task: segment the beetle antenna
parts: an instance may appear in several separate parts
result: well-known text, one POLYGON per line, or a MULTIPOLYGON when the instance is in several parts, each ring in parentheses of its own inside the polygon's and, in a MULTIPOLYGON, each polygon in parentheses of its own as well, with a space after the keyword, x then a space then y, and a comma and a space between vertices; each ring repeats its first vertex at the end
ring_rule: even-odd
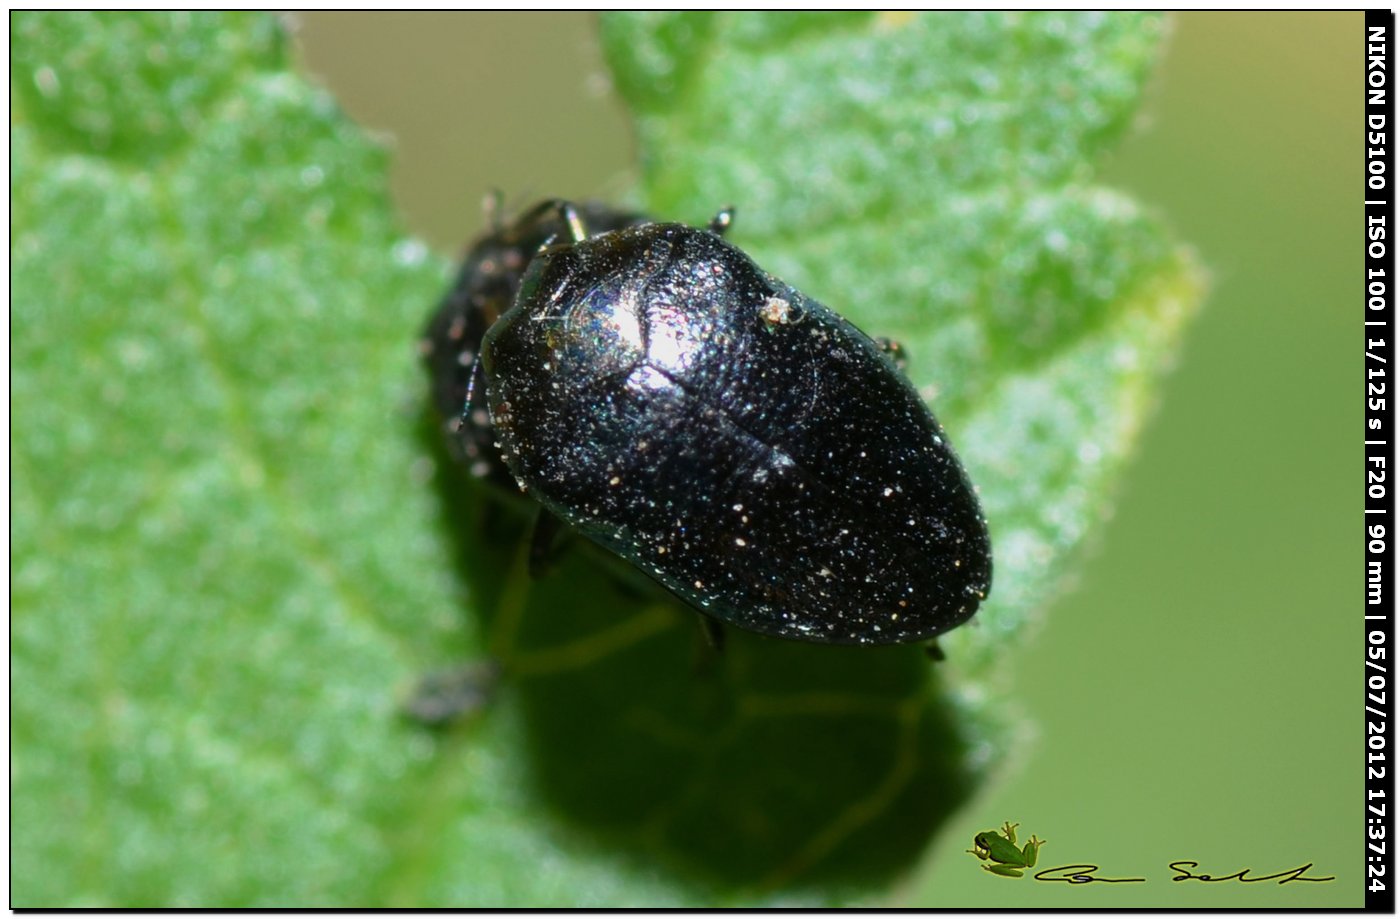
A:
POLYGON ((504 196, 503 192, 498 186, 487 191, 482 200, 482 210, 485 223, 493 233, 500 232, 503 224, 504 196))

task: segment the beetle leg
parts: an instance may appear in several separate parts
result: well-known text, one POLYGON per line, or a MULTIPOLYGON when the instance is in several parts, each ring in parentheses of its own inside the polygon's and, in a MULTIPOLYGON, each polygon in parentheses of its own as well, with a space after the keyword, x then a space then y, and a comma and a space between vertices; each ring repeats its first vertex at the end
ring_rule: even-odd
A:
POLYGON ((732 224, 734 217, 734 208, 731 206, 726 206, 717 212, 715 216, 708 225, 708 230, 718 236, 724 236, 732 224))
POLYGON ((481 513, 481 529, 492 543, 503 543, 512 538, 518 538, 520 531, 513 526, 517 522, 500 501, 486 501, 481 513))
POLYGON ((907 366, 907 354, 902 344, 887 337, 877 336, 874 340, 876 344, 895 364, 901 370, 905 370, 907 366))
POLYGON ((710 673, 723 654, 725 639, 725 635, 722 624, 718 620, 697 611, 698 637, 694 645, 694 672, 698 675, 705 675, 710 673))
POLYGON ((926 655, 932 663, 938 663, 946 660, 946 656, 939 644, 937 638, 929 640, 928 644, 923 647, 926 655))
POLYGON ((471 374, 469 378, 466 396, 462 406, 462 410, 459 416, 459 420, 462 425, 469 424, 472 405, 478 393, 478 385, 484 389, 485 384, 482 378, 482 362, 478 359, 473 364, 471 374))
POLYGON ((702 634, 709 648, 718 654, 722 654, 725 646, 725 634, 722 624, 711 616, 697 613, 702 634))
POLYGON ((558 518, 542 507, 536 518, 531 537, 528 562, 528 571, 531 578, 538 578, 544 575, 553 562, 553 550, 555 539, 561 528, 561 523, 558 518))
POLYGON ((575 206, 571 202, 561 201, 559 205, 559 211, 569 229, 572 242, 577 243, 582 242, 588 238, 588 234, 582 218, 575 206))

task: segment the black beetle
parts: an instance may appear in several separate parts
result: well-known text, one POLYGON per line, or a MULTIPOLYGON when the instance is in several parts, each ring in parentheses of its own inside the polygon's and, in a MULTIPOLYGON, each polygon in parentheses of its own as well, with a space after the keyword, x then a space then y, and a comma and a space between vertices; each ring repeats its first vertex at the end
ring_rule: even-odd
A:
MULTIPOLYGON (((470 245, 451 288, 440 301, 420 341, 420 350, 431 377, 433 406, 441 421, 450 453, 464 464, 472 477, 517 494, 513 478, 502 462, 488 414, 484 387, 471 388, 484 333, 512 304, 528 261, 545 242, 556 236, 567 238, 570 230, 564 219, 563 201, 549 200, 538 203, 509 222, 501 221, 499 195, 486 199, 489 229, 470 245)), ((646 221, 644 216, 589 202, 579 206, 577 214, 591 232, 602 232, 646 221)))
POLYGON ((655 222, 591 236, 573 207, 561 203, 558 213, 571 232, 544 247, 528 264, 513 306, 486 333, 481 352, 489 409, 506 465, 521 489, 583 534, 636 566, 697 609, 723 622, 770 635, 825 643, 884 644, 925 640, 967 621, 991 588, 990 540, 973 489, 938 423, 886 349, 828 308, 762 271, 745 253, 719 237, 729 221, 724 213, 707 229, 655 222))

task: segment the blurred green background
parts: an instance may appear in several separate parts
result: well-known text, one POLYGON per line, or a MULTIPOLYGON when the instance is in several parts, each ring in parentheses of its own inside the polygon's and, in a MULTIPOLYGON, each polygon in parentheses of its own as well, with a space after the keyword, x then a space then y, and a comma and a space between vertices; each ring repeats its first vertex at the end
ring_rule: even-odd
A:
MULTIPOLYGON (((1018 691, 1038 729, 1037 741, 1014 754, 1013 772, 970 805, 936 844, 928 871, 897 896, 901 903, 954 906, 1360 906, 1362 899, 1359 538, 1357 361, 1361 14, 1180 14, 1137 130, 1111 161, 1103 180, 1160 209, 1211 272, 1211 291, 1144 435, 1115 512, 1086 558, 1080 586, 1055 604, 1046 627, 1017 654, 1018 691), (1040 865, 1095 862, 1106 876, 1147 877, 1147 884, 1075 886, 993 878, 964 853, 974 834, 1010 819, 1047 840, 1040 865), (1172 883, 1167 863, 1182 858, 1220 876, 1249 866, 1258 876, 1315 862, 1311 876, 1337 876, 1332 883, 1172 883)), ((298 16, 302 58, 360 123, 393 137, 395 188, 407 226, 442 252, 453 252, 479 229, 481 194, 497 186, 516 204, 546 195, 613 197, 627 186, 632 143, 622 107, 610 96, 589 16, 567 14, 316 14, 298 16)))

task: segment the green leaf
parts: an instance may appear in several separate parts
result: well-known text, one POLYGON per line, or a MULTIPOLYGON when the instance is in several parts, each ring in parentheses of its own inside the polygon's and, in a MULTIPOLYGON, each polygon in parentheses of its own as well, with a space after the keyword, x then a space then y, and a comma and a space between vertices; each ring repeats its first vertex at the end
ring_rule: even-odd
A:
POLYGON ((321 93, 291 73, 277 21, 249 15, 14 15, 12 19, 12 736, 13 906, 701 905, 870 901, 915 865, 940 824, 989 775, 1014 728, 993 661, 1065 572, 1064 557, 1095 521, 1195 291, 1189 262, 1132 203, 1086 184, 1093 159, 1128 123, 1160 30, 1153 17, 662 16, 609 18, 603 31, 620 87, 639 113, 647 205, 659 214, 698 221, 722 202, 741 205, 738 239, 766 266, 878 333, 899 336, 983 493, 997 549, 997 585, 979 625, 949 635, 950 663, 931 669, 916 648, 828 649, 733 635, 726 656, 695 668, 693 626, 670 604, 636 592, 584 550, 534 586, 523 577, 515 523, 494 521, 441 456, 411 346, 450 268, 400 232, 386 200, 384 155, 321 93), (425 672, 490 656, 505 670, 484 711, 437 733, 401 717, 402 701, 425 672))

